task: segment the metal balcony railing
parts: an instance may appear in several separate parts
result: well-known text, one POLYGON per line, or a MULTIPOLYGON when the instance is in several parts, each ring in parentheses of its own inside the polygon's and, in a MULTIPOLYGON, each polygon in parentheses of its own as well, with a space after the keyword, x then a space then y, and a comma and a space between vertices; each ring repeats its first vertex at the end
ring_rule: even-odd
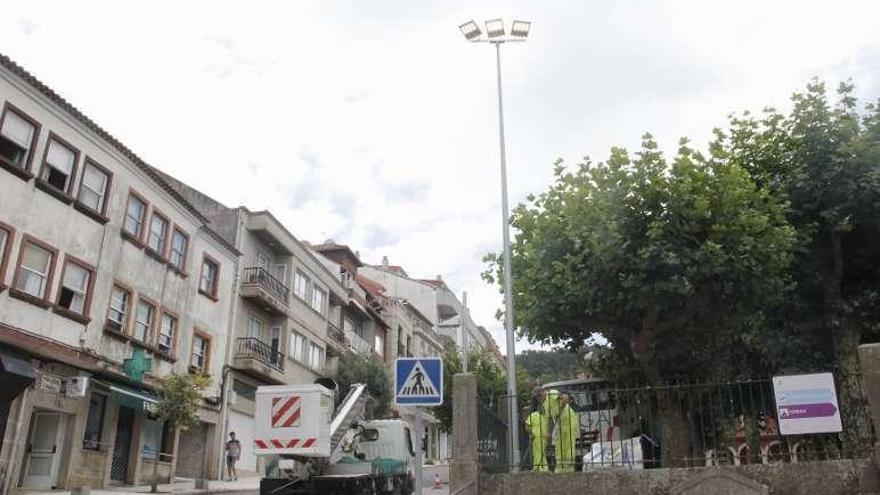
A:
POLYGON ((237 357, 245 357, 254 359, 266 365, 283 372, 284 368, 284 354, 275 349, 270 345, 257 338, 248 337, 238 339, 237 357))
POLYGON ((243 284, 248 284, 257 285, 276 297, 280 299, 287 305, 289 298, 289 287, 272 275, 269 271, 262 267, 245 268, 243 284))
POLYGON ((345 345, 346 340, 344 332, 335 324, 331 322, 328 322, 328 337, 335 342, 341 345, 345 345))
POLYGON ((346 341, 349 346, 355 352, 359 354, 368 354, 372 352, 372 346, 365 340, 361 337, 350 331, 345 331, 345 337, 346 341))

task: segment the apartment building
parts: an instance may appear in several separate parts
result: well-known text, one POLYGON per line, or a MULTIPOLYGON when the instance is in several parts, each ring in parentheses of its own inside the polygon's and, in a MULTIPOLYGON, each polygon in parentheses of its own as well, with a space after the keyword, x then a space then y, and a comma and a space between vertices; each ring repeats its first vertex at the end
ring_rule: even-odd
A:
POLYGON ((361 275, 382 285, 388 296, 405 300, 431 322, 433 333, 440 342, 445 342, 461 348, 467 335, 469 345, 489 349, 495 343, 487 332, 482 332, 466 312, 458 298, 439 276, 435 279, 412 279, 402 267, 390 264, 385 256, 380 265, 367 265, 361 268, 361 275))
POLYGON ((253 212, 244 207, 230 208, 172 177, 165 176, 167 182, 207 217, 215 230, 241 253, 235 284, 238 292, 232 310, 233 339, 228 358, 230 369, 227 380, 225 432, 234 432, 241 443, 243 453, 237 466, 243 474, 264 472, 260 461, 253 453, 255 395, 257 386, 291 383, 312 384, 316 379, 334 375, 337 358, 347 349, 339 328, 342 321, 343 308, 349 304, 350 295, 336 272, 332 272, 268 211, 253 212))
POLYGON ((207 218, 134 153, 41 82, 4 56, 0 56, 0 364, 0 438, 0 480, 4 494, 16 488, 41 490, 146 483, 158 461, 162 479, 175 475, 195 478, 216 477, 223 438, 221 428, 221 377, 227 354, 238 250, 210 228, 207 218), (155 420, 156 380, 171 373, 200 373, 214 377, 198 411, 199 425, 183 433, 155 420))
POLYGON ((318 256, 321 261, 331 272, 336 273, 349 294, 348 304, 342 307, 341 318, 342 335, 347 347, 354 352, 364 355, 373 355, 385 362, 391 359, 388 344, 389 325, 381 313, 382 307, 381 301, 363 283, 358 271, 363 265, 358 255, 347 246, 338 244, 331 240, 310 247, 318 256))

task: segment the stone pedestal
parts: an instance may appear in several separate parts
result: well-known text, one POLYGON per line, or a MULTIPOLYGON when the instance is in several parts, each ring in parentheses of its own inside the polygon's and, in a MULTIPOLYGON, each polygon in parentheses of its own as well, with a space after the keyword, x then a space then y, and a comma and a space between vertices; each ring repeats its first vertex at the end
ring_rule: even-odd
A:
POLYGON ((450 464, 450 494, 465 487, 469 487, 461 495, 478 494, 479 465, 477 452, 478 432, 477 381, 474 374, 456 374, 453 379, 453 458, 450 464))

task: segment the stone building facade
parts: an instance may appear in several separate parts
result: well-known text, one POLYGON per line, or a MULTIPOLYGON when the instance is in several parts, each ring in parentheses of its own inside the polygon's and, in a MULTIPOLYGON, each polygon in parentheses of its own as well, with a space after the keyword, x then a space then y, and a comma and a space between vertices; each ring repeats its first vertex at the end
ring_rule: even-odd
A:
POLYGON ((164 479, 172 473, 197 478, 215 476, 220 445, 221 375, 226 360, 237 250, 209 227, 207 219, 135 154, 43 84, 7 58, 0 56, 0 267, 0 362, 4 363, 1 381, 16 384, 0 396, 0 420, 3 442, 0 451, 0 479, 4 488, 46 489, 144 483, 158 458, 164 479), (153 420, 156 380, 171 373, 193 372, 216 377, 204 394, 197 427, 182 434, 153 420))

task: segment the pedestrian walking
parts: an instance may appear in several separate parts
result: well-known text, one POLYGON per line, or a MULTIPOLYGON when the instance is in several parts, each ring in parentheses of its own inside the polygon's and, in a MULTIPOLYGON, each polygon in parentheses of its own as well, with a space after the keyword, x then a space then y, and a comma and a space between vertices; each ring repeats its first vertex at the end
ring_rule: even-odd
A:
POLYGON ((227 470, 230 481, 235 481, 237 478, 236 464, 241 455, 241 443, 236 439, 235 432, 230 432, 229 434, 230 440, 226 442, 225 446, 227 470))

